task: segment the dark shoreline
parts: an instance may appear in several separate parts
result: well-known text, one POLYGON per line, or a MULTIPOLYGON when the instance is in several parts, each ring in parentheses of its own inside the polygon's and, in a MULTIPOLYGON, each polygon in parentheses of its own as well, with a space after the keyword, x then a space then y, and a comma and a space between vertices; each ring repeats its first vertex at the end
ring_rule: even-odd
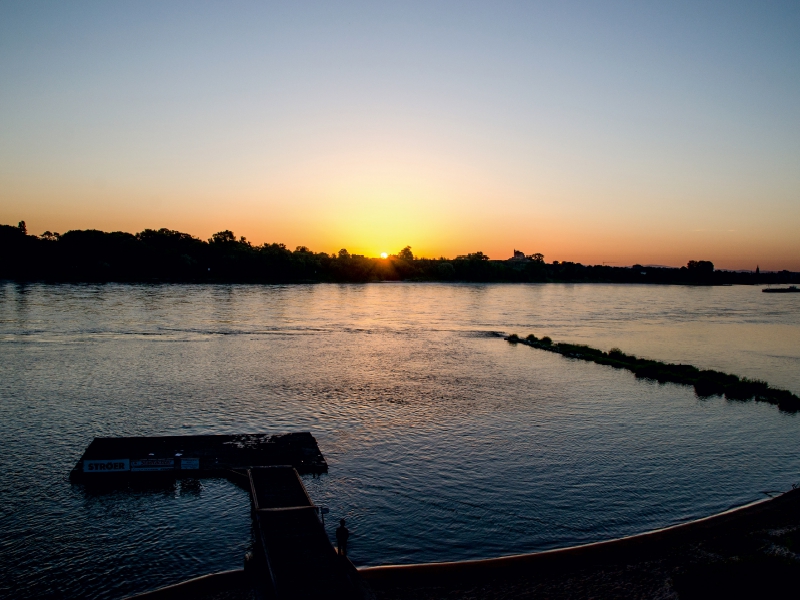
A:
POLYGON ((800 489, 794 489, 777 497, 685 524, 617 540, 515 557, 441 565, 420 565, 418 569, 411 567, 380 567, 360 570, 380 600, 440 599, 581 598, 747 598, 776 596, 796 585, 800 571, 800 538, 800 489))
POLYGON ((509 260, 496 260, 479 251, 450 258, 425 258, 414 256, 409 246, 383 259, 351 254, 344 248, 332 254, 298 246, 293 250, 280 243, 254 244, 228 230, 216 233, 206 241, 185 233, 167 229, 147 229, 135 234, 120 231, 72 230, 62 234, 46 232, 40 236, 29 235, 24 220, 18 226, 0 225, 0 278, 18 281, 147 283, 151 282, 210 283, 293 283, 310 282, 361 283, 383 281, 519 283, 626 283, 716 285, 746 284, 750 285, 799 283, 800 274, 786 270, 766 272, 716 270, 711 261, 693 260, 680 267, 671 267, 635 264, 630 266, 589 265, 568 261, 545 262, 541 253, 527 255, 516 251, 509 260))
POLYGON ((787 390, 771 387, 767 382, 745 378, 713 370, 702 370, 691 365, 677 364, 639 358, 633 355, 629 355, 616 348, 607 352, 584 345, 561 343, 555 343, 547 336, 539 338, 531 334, 524 338, 511 334, 503 339, 512 344, 522 344, 538 349, 559 354, 569 358, 591 362, 633 372, 637 378, 649 379, 663 383, 676 383, 693 387, 697 395, 702 398, 724 395, 728 400, 764 402, 778 406, 781 411, 794 413, 800 411, 800 397, 787 390))

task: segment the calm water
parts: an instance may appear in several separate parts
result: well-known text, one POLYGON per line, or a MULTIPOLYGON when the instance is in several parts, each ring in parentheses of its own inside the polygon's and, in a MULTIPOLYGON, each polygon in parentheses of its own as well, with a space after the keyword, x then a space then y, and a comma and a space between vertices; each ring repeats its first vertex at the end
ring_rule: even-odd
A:
POLYGON ((331 473, 305 481, 313 500, 331 508, 330 520, 346 517, 353 532, 350 555, 357 565, 467 559, 533 551, 630 534, 695 518, 761 498, 764 490, 783 490, 800 481, 800 415, 785 415, 772 406, 697 399, 690 388, 637 381, 631 374, 507 343, 489 332, 532 333, 752 376, 800 393, 800 297, 768 295, 749 287, 710 288, 582 285, 470 285, 402 284, 282 286, 61 286, 0 284, 0 596, 19 598, 113 598, 213 571, 239 567, 251 540, 248 495, 225 480, 185 481, 167 489, 95 495, 67 481, 68 472, 93 436, 312 431, 328 461, 331 473))

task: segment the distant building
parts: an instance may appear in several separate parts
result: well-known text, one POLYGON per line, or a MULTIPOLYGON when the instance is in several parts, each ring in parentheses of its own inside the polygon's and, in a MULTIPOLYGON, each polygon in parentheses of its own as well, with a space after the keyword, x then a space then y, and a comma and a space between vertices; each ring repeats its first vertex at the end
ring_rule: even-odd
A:
POLYGON ((514 249, 513 253, 513 257, 508 260, 513 261, 525 261, 529 260, 524 253, 524 252, 514 249))

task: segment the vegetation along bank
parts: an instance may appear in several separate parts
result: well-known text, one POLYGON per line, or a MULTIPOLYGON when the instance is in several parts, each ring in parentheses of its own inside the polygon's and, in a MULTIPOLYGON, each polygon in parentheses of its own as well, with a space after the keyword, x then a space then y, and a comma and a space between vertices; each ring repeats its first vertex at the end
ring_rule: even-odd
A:
POLYGON ((557 353, 569 358, 588 361, 630 371, 638 378, 654 380, 660 383, 674 383, 693 386, 698 397, 724 396, 730 400, 748 401, 753 400, 777 405, 780 410, 788 412, 800 412, 800 398, 789 391, 772 387, 764 381, 748 379, 714 370, 702 370, 692 365, 676 364, 641 358, 623 353, 619 348, 614 348, 607 352, 584 345, 561 343, 555 343, 547 336, 538 338, 532 334, 522 338, 514 333, 504 338, 511 344, 523 344, 542 350, 557 353))
POLYGON ((509 260, 493 260, 480 250, 451 258, 423 258, 416 256, 408 246, 384 258, 373 258, 351 253, 343 248, 331 254, 299 246, 293 250, 280 243, 254 244, 228 230, 218 232, 206 241, 185 233, 167 229, 146 229, 138 233, 72 230, 62 234, 47 231, 38 236, 29 234, 25 222, 21 221, 17 226, 0 225, 0 279, 20 281, 77 282, 134 282, 254 283, 417 281, 510 282, 585 282, 714 285, 743 284, 750 285, 800 283, 800 272, 740 272, 715 269, 711 261, 693 260, 683 267, 586 265, 567 261, 546 262, 541 252, 527 255, 517 250, 509 260))

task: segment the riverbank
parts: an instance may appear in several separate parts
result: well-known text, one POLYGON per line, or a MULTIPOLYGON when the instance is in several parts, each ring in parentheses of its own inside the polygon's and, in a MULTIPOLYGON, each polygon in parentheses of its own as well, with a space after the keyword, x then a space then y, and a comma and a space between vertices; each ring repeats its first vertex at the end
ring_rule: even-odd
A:
POLYGON ((545 262, 542 253, 492 260, 480 250, 451 259, 415 257, 410 246, 381 258, 352 254, 342 247, 336 254, 314 251, 303 245, 291 250, 281 243, 255 245, 227 230, 216 233, 206 241, 185 233, 167 229, 147 229, 138 233, 72 230, 62 234, 47 232, 39 236, 28 235, 24 221, 17 226, 0 225, 0 277, 20 282, 78 282, 179 283, 283 283, 409 281, 468 282, 583 282, 712 285, 748 285, 798 283, 800 273, 786 271, 760 272, 715 270, 712 262, 696 259, 681 267, 587 265, 566 261, 545 262))
POLYGON ((478 599, 577 598, 677 598, 690 600, 711 597, 748 598, 779 595, 797 584, 800 570, 800 493, 798 489, 761 502, 697 521, 622 539, 541 553, 481 561, 361 569, 362 575, 374 591, 378 600, 478 599))

